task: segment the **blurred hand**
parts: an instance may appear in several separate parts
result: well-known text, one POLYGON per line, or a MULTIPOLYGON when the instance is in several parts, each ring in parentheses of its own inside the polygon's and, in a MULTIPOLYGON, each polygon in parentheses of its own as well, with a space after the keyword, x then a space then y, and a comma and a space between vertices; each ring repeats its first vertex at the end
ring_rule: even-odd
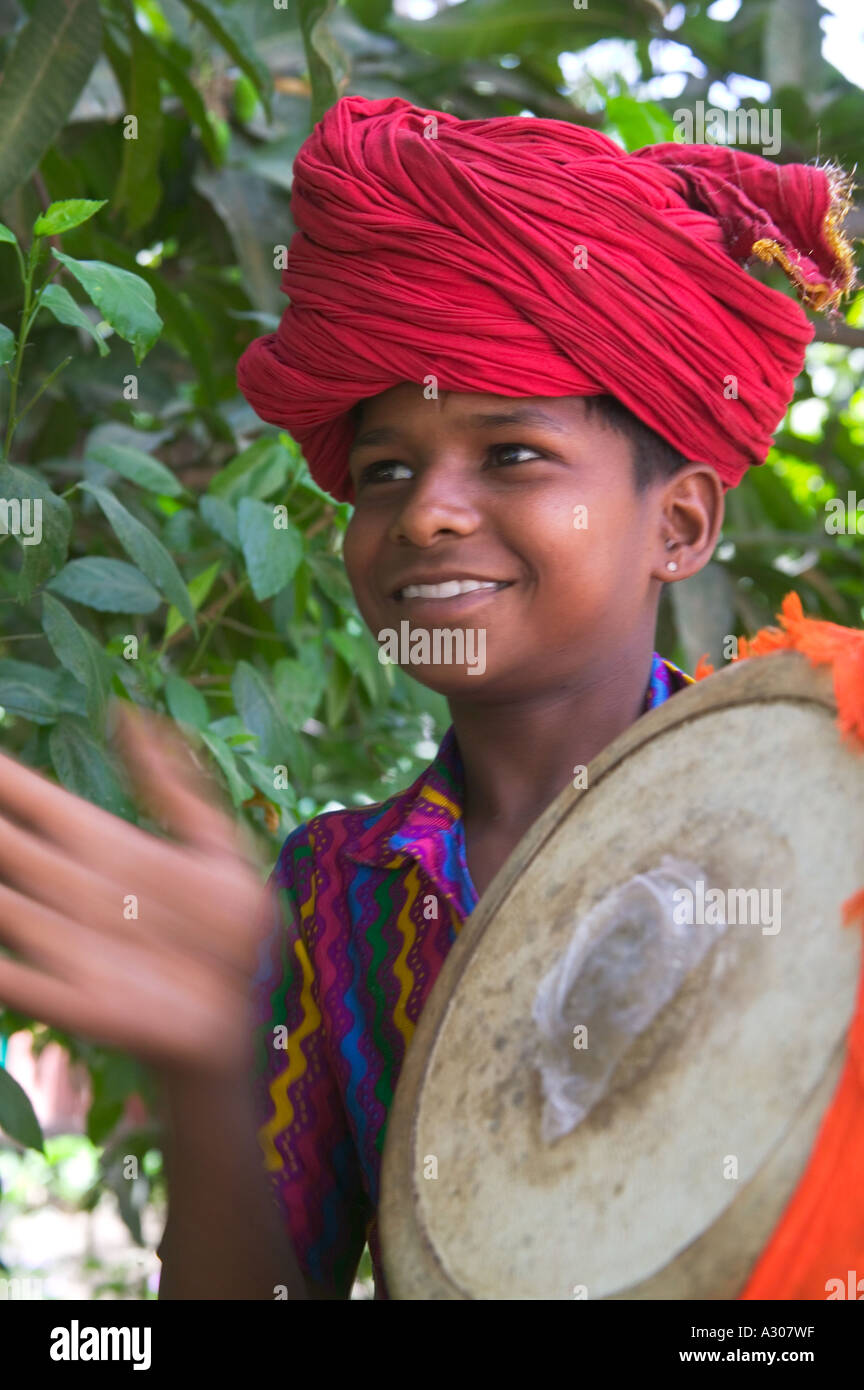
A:
POLYGON ((0 958, 0 1002, 54 1026, 130 1052, 168 1072, 235 1072, 243 1063, 248 1045, 249 992, 264 903, 263 890, 237 826, 214 803, 211 793, 173 727, 122 704, 117 710, 122 752, 145 810, 175 836, 173 841, 159 838, 76 797, 4 755, 0 755, 0 944, 10 947, 20 959, 0 958))

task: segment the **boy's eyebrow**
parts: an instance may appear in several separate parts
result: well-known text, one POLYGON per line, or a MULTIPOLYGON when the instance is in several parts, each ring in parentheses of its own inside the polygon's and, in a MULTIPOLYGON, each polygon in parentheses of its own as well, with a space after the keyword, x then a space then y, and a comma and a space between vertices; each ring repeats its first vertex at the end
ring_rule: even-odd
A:
MULTIPOLYGON (((524 424, 541 425, 561 434, 569 433, 568 427, 564 423, 540 409, 535 407, 520 407, 509 411, 485 413, 480 413, 467 417, 465 423, 473 428, 485 428, 524 424)), ((363 447, 395 443, 407 437, 404 432, 395 427, 381 426, 366 431, 356 437, 352 446, 352 450, 363 447)))

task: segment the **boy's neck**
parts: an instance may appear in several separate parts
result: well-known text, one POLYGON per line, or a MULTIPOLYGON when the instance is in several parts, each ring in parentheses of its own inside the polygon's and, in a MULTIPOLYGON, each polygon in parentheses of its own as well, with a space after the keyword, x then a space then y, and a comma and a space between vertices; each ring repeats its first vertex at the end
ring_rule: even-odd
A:
POLYGON ((521 836, 566 786, 573 783, 576 768, 587 765, 643 713, 651 668, 653 649, 612 668, 595 667, 577 688, 545 692, 535 700, 495 704, 449 701, 450 713, 465 772, 464 817, 466 830, 478 835, 521 836))

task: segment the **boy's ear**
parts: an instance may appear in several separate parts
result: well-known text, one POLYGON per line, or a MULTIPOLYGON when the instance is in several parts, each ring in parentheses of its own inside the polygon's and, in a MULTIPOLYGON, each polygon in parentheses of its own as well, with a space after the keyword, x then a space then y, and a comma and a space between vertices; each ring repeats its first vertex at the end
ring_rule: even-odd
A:
POLYGON ((655 575, 663 582, 674 582, 699 572, 709 561, 715 549, 725 514, 725 493, 719 476, 709 464, 692 463, 686 465, 663 485, 658 513, 657 564, 655 575), (676 568, 672 570, 667 567, 671 561, 676 568))

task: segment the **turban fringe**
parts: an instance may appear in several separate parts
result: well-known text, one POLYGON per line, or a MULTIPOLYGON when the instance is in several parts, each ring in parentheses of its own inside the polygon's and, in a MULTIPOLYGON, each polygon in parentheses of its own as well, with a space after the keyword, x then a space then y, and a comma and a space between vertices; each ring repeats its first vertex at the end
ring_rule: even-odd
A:
POLYGON ((290 299, 277 331, 253 342, 238 362, 239 387, 261 418, 288 430, 299 443, 317 483, 339 500, 354 501, 347 460, 355 429, 348 413, 357 402, 399 384, 435 378, 437 389, 519 397, 611 394, 688 459, 711 464, 726 487, 735 486, 751 464, 763 463, 794 389, 813 330, 796 300, 755 280, 741 267, 754 259, 779 262, 806 305, 832 308, 855 282, 852 249, 839 230, 851 196, 850 180, 837 169, 784 165, 722 146, 661 144, 629 154, 597 131, 556 120, 511 116, 468 121, 413 106, 401 98, 369 100, 352 95, 332 106, 297 153, 292 194, 293 235, 281 286, 290 299))

